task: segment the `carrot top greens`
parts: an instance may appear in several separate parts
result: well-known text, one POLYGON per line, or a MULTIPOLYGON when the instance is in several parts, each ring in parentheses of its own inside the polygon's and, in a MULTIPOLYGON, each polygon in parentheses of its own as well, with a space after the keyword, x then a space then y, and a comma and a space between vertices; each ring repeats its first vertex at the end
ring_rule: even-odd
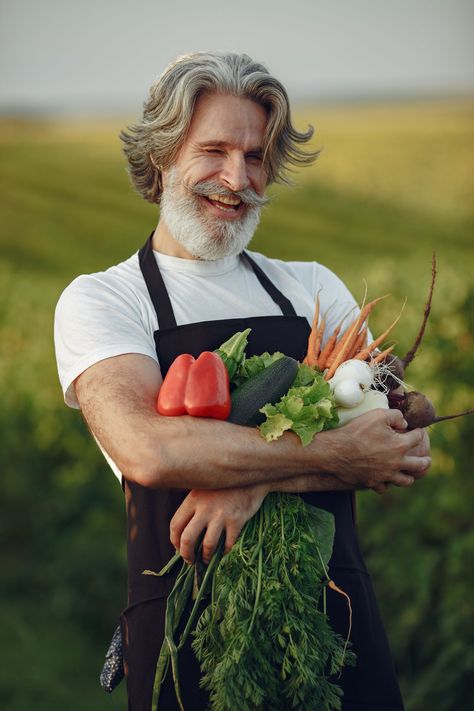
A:
POLYGON ((344 648, 344 640, 330 628, 325 612, 326 587, 328 582, 327 566, 332 553, 334 534, 334 518, 331 513, 308 505, 299 497, 291 494, 270 494, 265 500, 259 511, 245 526, 238 541, 215 569, 210 603, 199 619, 192 644, 204 675, 202 683, 209 692, 213 711, 234 711, 237 698, 240 711, 299 709, 318 709, 325 711, 340 709, 342 691, 328 676, 339 673, 344 664, 355 664, 355 655, 344 648))

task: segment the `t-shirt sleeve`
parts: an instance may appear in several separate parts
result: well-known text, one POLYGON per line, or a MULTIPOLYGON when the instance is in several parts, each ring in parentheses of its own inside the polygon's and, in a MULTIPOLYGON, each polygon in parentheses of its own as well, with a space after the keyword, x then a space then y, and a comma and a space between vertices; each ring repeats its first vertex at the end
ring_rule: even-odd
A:
MULTIPOLYGON (((359 305, 350 291, 338 276, 328 268, 320 264, 315 264, 314 283, 314 292, 320 295, 321 305, 321 311, 324 315, 326 319, 326 326, 322 345, 324 346, 327 340, 333 333, 337 326, 342 324, 341 329, 342 334, 358 315, 360 311, 359 305)), ((371 339, 371 334, 369 329, 367 338, 371 339)))
POLYGON ((127 353, 147 355, 157 361, 152 333, 145 323, 138 299, 133 297, 132 292, 125 294, 95 275, 85 275, 77 278, 63 292, 58 302, 55 313, 54 334, 58 373, 66 404, 73 408, 80 409, 73 386, 75 379, 89 367, 102 360, 127 353))

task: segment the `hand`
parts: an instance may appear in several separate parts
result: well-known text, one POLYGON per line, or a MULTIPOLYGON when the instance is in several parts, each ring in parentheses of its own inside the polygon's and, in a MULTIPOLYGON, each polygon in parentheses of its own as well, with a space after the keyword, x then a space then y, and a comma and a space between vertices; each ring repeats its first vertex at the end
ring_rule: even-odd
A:
POLYGON ((333 462, 332 472, 343 481, 361 488, 370 488, 380 493, 384 492, 388 485, 409 486, 416 480, 424 476, 431 463, 429 452, 429 441, 426 433, 422 428, 406 432, 406 423, 400 411, 378 409, 356 418, 340 429, 331 431, 335 436, 331 454, 333 462))
MULTIPOLYGON (((423 478, 426 474, 431 464, 430 451, 430 443, 428 435, 425 429, 421 429, 421 438, 418 444, 416 444, 409 452, 409 456, 414 456, 425 457, 428 463, 425 469, 413 473, 414 481, 423 478)), ((384 494, 390 488, 390 484, 385 482, 371 488, 378 494, 384 494)))
POLYGON ((217 545, 222 532, 225 531, 225 552, 230 551, 245 523, 257 512, 269 490, 268 486, 263 483, 251 486, 216 490, 192 490, 187 496, 175 513, 170 524, 170 539, 174 547, 179 550, 183 559, 190 563, 194 563, 194 550, 200 534, 206 529, 203 541, 203 561, 208 564, 217 545))

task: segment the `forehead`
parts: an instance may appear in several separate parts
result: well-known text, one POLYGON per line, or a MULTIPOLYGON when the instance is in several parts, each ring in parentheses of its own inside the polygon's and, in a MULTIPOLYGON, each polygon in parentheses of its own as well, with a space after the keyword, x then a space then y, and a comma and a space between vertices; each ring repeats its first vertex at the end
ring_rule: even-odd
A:
POLYGON ((267 117, 264 107, 247 98, 220 94, 210 94, 199 97, 196 103, 188 134, 184 143, 200 143, 208 141, 226 143, 244 148, 262 146, 267 122, 267 117))

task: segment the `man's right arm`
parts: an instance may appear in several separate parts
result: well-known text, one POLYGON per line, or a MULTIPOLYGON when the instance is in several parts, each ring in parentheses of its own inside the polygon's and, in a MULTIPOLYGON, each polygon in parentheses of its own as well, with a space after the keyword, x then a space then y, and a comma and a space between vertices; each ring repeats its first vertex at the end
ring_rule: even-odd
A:
POLYGON ((135 354, 127 354, 100 361, 86 370, 75 381, 76 394, 88 426, 127 479, 152 488, 221 489, 296 478, 303 482, 309 476, 318 478, 317 490, 340 488, 340 481, 348 488, 374 488, 386 482, 401 486, 409 485, 430 464, 425 456, 416 456, 411 453, 423 436, 422 430, 404 432, 404 419, 399 411, 377 410, 354 420, 343 428, 319 433, 311 445, 303 448, 295 434, 287 433, 274 443, 266 443, 256 429, 204 418, 178 417, 165 418, 158 415, 155 408, 157 394, 162 381, 157 363, 149 357, 135 354))

